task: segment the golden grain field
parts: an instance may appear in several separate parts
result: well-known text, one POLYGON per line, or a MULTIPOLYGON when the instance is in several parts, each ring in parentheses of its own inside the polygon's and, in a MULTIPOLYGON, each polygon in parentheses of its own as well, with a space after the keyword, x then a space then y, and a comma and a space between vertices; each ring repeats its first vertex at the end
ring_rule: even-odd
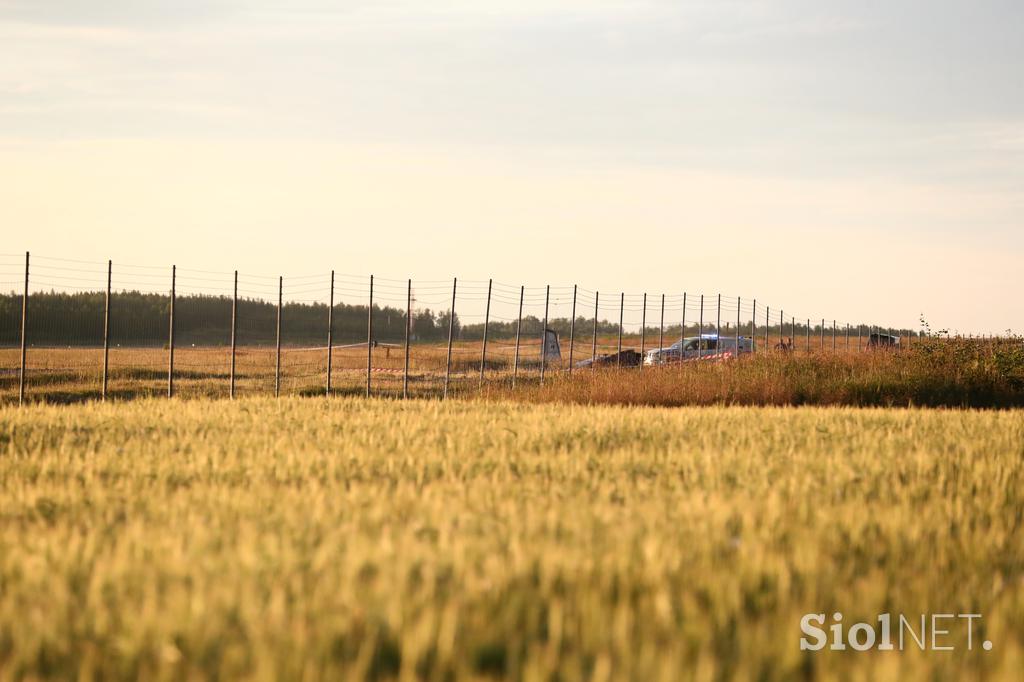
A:
POLYGON ((0 679, 62 679, 791 680, 1017 680, 1024 665, 1024 412, 752 408, 635 408, 505 403, 286 398, 227 401, 140 400, 127 403, 0 408, 0 679), (885 613, 982 613, 972 652, 955 633, 956 651, 800 652, 799 618, 807 612, 836 612, 852 622, 885 613), (991 652, 978 648, 980 638, 994 642, 991 652))

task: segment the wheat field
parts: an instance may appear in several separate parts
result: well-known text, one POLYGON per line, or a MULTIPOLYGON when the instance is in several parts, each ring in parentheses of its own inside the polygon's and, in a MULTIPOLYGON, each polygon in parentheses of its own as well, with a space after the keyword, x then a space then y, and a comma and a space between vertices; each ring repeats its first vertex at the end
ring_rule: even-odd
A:
POLYGON ((1024 664, 1024 412, 1012 411, 749 408, 636 408, 504 403, 285 398, 230 401, 140 400, 128 403, 0 408, 0 679, 114 679, 739 680, 846 679, 1015 680, 1024 664), (800 652, 800 615, 835 610, 852 622, 883 613, 982 613, 973 651, 800 652), (991 652, 977 648, 982 637, 995 643, 991 652))

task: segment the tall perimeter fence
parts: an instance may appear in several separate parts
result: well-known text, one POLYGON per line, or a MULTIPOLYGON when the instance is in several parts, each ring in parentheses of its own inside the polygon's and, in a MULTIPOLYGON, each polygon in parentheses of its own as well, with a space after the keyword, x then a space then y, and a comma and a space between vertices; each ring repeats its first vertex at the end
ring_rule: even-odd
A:
POLYGON ((529 286, 492 281, 394 279, 334 272, 273 276, 56 258, 26 254, 0 254, 0 292, 0 332, 0 402, 57 401, 152 395, 231 396, 258 394, 355 394, 406 397, 445 397, 476 388, 484 382, 503 382, 511 386, 542 382, 547 375, 615 365, 687 338, 712 335, 698 345, 700 359, 722 358, 714 348, 716 336, 750 352, 863 352, 881 338, 906 346, 925 336, 925 332, 811 316, 752 298, 703 293, 647 293, 599 292, 579 286, 529 286), (559 353, 542 353, 546 329, 557 334, 559 353))

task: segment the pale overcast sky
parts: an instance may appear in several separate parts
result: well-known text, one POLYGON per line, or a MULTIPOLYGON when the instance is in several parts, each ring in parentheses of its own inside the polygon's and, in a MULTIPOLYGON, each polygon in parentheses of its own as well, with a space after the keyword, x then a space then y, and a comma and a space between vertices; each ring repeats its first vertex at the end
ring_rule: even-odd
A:
POLYGON ((912 327, 922 311, 936 326, 983 332, 1024 328, 1020 267, 1024 257, 1024 3, 1017 1, 662 1, 291 2, 182 0, 154 2, 0 0, 0 253, 32 250, 40 254, 266 273, 339 271, 437 279, 452 276, 539 285, 579 283, 601 291, 717 292, 758 298, 809 315, 912 327))

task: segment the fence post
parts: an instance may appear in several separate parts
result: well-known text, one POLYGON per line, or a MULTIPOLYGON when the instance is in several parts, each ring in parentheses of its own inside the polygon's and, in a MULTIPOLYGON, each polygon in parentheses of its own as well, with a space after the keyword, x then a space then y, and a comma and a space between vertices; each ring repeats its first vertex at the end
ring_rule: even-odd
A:
POLYGON ((449 318, 449 327, 447 351, 446 364, 446 371, 443 392, 443 399, 447 398, 449 388, 453 339, 457 283, 457 278, 453 278, 453 292, 452 301, 449 318))
POLYGON ((229 386, 229 398, 235 399, 236 377, 236 358, 237 336, 237 311, 238 289, 238 271, 234 270, 234 275, 233 296, 231 314, 231 335, 230 339, 231 347, 230 365, 229 386))
POLYGON ((686 317, 687 294, 685 291, 683 294, 682 313, 681 322, 680 345, 679 362, 681 363, 685 358, 685 339, 686 317))
POLYGON ((645 291, 643 295, 642 320, 641 333, 640 359, 639 369, 642 370, 644 363, 645 344, 646 334, 646 309, 647 295, 645 291))
POLYGON ((104 325, 103 329, 104 345, 102 387, 101 398, 104 402, 107 398, 109 363, 109 334, 111 291, 112 269, 112 261, 108 259, 108 272, 104 313, 104 325))
POLYGON ((698 332, 698 339, 697 343, 698 347, 698 359, 703 357, 704 344, 703 337, 703 328, 704 306, 704 294, 701 294, 700 303, 700 312, 698 332))
POLYGON ((819 330, 820 343, 819 344, 820 348, 819 349, 822 353, 824 350, 824 346, 825 324, 825 320, 826 319, 822 318, 821 323, 819 330))
POLYGON ((846 326, 845 341, 845 349, 848 354, 850 347, 850 325, 848 322, 846 326))
POLYGON ((25 259, 24 284, 22 305, 21 326, 20 363, 19 380, 19 406, 24 403, 26 380, 26 360, 27 338, 27 318, 29 287, 29 270, 30 254, 26 250, 25 259))
POLYGON ((680 343, 680 360, 682 360, 685 348, 686 318, 687 294, 688 293, 684 292, 682 301, 681 320, 680 343))
POLYGON ((810 321, 808 317, 806 324, 805 335, 806 345, 806 349, 809 354, 811 352, 810 339, 810 321))
POLYGON ((569 354, 568 373, 571 374, 573 368, 574 352, 574 336, 576 312, 577 292, 577 285, 574 284, 573 289, 572 308, 572 312, 570 324, 570 345, 569 354))
POLYGON ((483 333, 480 372, 480 380, 482 385, 484 378, 488 336, 489 316, 491 300, 491 296, 493 279, 489 279, 488 284, 488 291, 487 295, 485 317, 483 333))
POLYGON ((599 292, 595 291, 595 313, 593 331, 592 347, 591 370, 596 369, 596 356, 597 344, 598 326, 599 304, 599 292))
POLYGON ((863 325, 860 323, 858 323, 857 328, 857 351, 862 353, 862 329, 863 325))
POLYGON ((540 382, 543 385, 546 369, 546 335, 548 324, 549 303, 550 293, 550 285, 546 285, 545 308, 544 318, 542 327, 541 344, 541 359, 540 382))
POLYGON ((740 331, 741 301, 741 297, 737 296, 737 322, 735 332, 735 339, 736 357, 739 357, 740 353, 740 346, 739 342, 740 338, 740 331))
MULTIPOLYGON (((766 316, 765 333, 764 332, 765 345, 764 350, 766 353, 769 349, 770 313, 770 306, 766 306, 765 312, 766 316)), ((781 340, 781 326, 780 324, 780 342, 781 340)))
POLYGON ((833 320, 832 333, 832 348, 834 354, 837 350, 836 331, 836 322, 837 321, 833 320))
POLYGON ((796 350, 795 341, 795 316, 791 316, 791 332, 792 350, 794 351, 796 350))
POLYGON ((333 364, 333 318, 334 302, 335 280, 335 271, 332 269, 330 277, 330 286, 329 299, 327 345, 326 390, 327 397, 331 395, 333 364))
POLYGON ((407 307, 405 337, 404 360, 403 383, 403 400, 408 398, 409 371, 410 351, 411 321, 411 303, 412 299, 411 286, 411 277, 407 283, 407 307))
POLYGON ((275 376, 275 397, 280 396, 281 360, 281 328, 283 300, 283 276, 279 276, 279 297, 277 309, 276 336, 276 353, 275 376))
POLYGON ((752 313, 751 328, 750 338, 751 340, 751 350, 752 354, 756 352, 755 344, 756 330, 756 315, 757 303, 756 298, 753 301, 752 313))
POLYGON ((664 320, 665 298, 664 292, 661 296, 660 326, 659 339, 659 353, 663 352, 664 336, 664 320))
POLYGON ((365 382, 365 397, 369 398, 371 394, 372 356, 373 342, 373 319, 372 315, 373 303, 373 291, 374 277, 371 273, 369 281, 368 315, 367 322, 367 362, 365 382))
POLYGON ((516 335, 512 383, 512 387, 515 388, 519 364, 522 315, 525 286, 521 284, 521 289, 516 331, 516 335))
POLYGON ((716 354, 721 351, 718 342, 720 336, 721 330, 721 295, 719 292, 718 297, 717 309, 716 326, 716 331, 715 335, 716 339, 716 354))
POLYGON ((624 314, 624 292, 620 292, 620 315, 618 329, 617 354, 616 357, 616 366, 621 368, 622 339, 624 314))
POLYGON ((174 360, 175 338, 175 313, 176 291, 176 266, 172 264, 172 276, 169 315, 169 345, 168 378, 167 385, 169 398, 173 397, 174 360))

